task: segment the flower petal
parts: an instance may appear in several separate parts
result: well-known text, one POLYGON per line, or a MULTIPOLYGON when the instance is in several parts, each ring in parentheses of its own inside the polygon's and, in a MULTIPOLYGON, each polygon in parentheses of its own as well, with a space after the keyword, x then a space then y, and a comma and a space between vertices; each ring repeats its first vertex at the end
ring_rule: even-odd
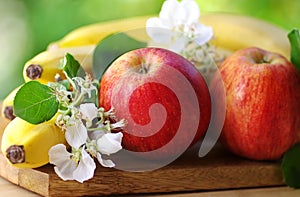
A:
POLYGON ((88 120, 86 121, 91 121, 95 118, 97 117, 98 110, 94 103, 85 103, 80 105, 79 110, 81 113, 83 117, 83 119, 88 120))
POLYGON ((100 130, 95 130, 97 131, 88 132, 88 135, 91 140, 96 140, 103 136, 105 133, 104 131, 100 130))
POLYGON ((172 52, 178 53, 182 51, 185 47, 188 40, 187 40, 186 36, 183 35, 181 36, 176 39, 171 43, 170 42, 169 49, 169 50, 174 51, 172 52))
POLYGON ((87 130, 86 128, 80 120, 80 122, 76 121, 74 125, 70 126, 69 126, 66 128, 65 137, 68 144, 77 149, 86 142, 86 141, 88 137, 87 130))
POLYGON ((49 149, 48 156, 49 154, 49 160, 51 164, 58 165, 62 165, 66 160, 70 160, 70 158, 72 154, 70 153, 66 150, 66 146, 63 144, 57 144, 49 149))
POLYGON ((121 132, 117 132, 119 133, 108 133, 104 135, 100 138, 97 141, 97 147, 99 151, 103 154, 109 155, 117 152, 122 149, 121 143, 123 135, 121 132))
POLYGON ((168 22, 169 23, 173 26, 175 24, 172 22, 177 22, 173 19, 175 19, 174 14, 174 13, 178 14, 176 12, 173 12, 178 10, 179 6, 180 3, 176 0, 166 0, 163 4, 161 10, 159 14, 159 18, 163 20, 168 22))
POLYGON ((94 172, 96 168, 96 165, 94 161, 88 153, 83 148, 81 154, 81 158, 77 168, 74 170, 73 175, 74 180, 78 181, 78 182, 82 183, 87 180, 92 178, 94 176, 94 172))
POLYGON ((111 168, 115 166, 115 165, 112 160, 108 160, 102 159, 102 157, 100 153, 97 153, 97 158, 99 162, 103 167, 107 167, 111 168))
POLYGON ((161 23, 163 22, 157 17, 151 17, 153 18, 149 18, 146 22, 146 27, 152 27, 157 28, 155 27, 162 28, 165 26, 161 23))
POLYGON ((183 9, 185 11, 185 15, 184 17, 185 23, 190 24, 194 23, 198 23, 198 21, 200 16, 200 12, 198 4, 193 0, 182 0, 182 1, 180 5, 182 10, 183 9))
POLYGON ((71 157, 71 153, 67 152, 66 147, 66 146, 62 144, 58 144, 50 148, 49 153, 49 157, 50 163, 55 165, 54 169, 56 173, 61 179, 66 180, 73 180, 73 172, 76 168, 77 164, 69 157, 71 157))
POLYGON ((168 43, 171 41, 172 33, 170 28, 164 25, 160 19, 155 17, 148 19, 146 23, 146 31, 148 35, 152 38, 154 42, 159 43, 168 43))
POLYGON ((202 45, 206 43, 211 39, 212 39, 213 35, 213 31, 212 27, 203 25, 201 24, 200 24, 195 27, 196 31, 195 29, 195 42, 200 45, 202 45))

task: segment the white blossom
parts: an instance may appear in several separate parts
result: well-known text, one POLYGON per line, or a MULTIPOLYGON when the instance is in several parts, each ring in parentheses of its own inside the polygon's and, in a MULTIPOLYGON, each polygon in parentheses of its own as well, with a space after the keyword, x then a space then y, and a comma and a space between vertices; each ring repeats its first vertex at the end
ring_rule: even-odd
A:
POLYGON ((49 150, 49 157, 50 163, 56 165, 54 168, 55 171, 58 176, 64 180, 71 180, 73 179, 73 175, 72 173, 76 167, 77 164, 71 159, 72 154, 70 153, 66 150, 66 146, 62 144, 58 144, 54 146, 49 150))
POLYGON ((115 165, 113 161, 108 159, 104 159, 102 158, 102 154, 109 155, 117 152, 122 149, 121 143, 123 135, 123 134, 119 132, 120 133, 108 133, 100 135, 98 136, 100 136, 97 140, 96 144, 97 148, 97 152, 98 151, 96 156, 99 163, 104 167, 114 167, 115 165))
POLYGON ((114 162, 108 159, 107 160, 103 159, 102 160, 102 156, 98 151, 97 155, 97 159, 100 164, 104 167, 109 167, 110 168, 115 167, 115 164, 113 163, 114 162))
POLYGON ((81 112, 82 116, 82 118, 86 120, 91 121, 95 118, 97 117, 98 111, 98 110, 94 103, 84 103, 79 106, 79 111, 81 112))
POLYGON ((65 136, 67 143, 73 147, 77 148, 77 149, 85 143, 88 137, 87 129, 81 121, 76 121, 74 125, 68 126, 66 129, 65 136))
POLYGON ((97 143, 97 151, 98 149, 97 155, 97 159, 100 164, 104 167, 114 167, 115 165, 113 161, 108 159, 103 159, 101 154, 108 155, 118 152, 122 149, 121 143, 123 135, 120 131, 119 133, 107 133, 98 138, 97 143))
MULTIPOLYGON (((115 166, 114 162, 106 157, 117 152, 122 149, 121 143, 122 137, 122 133, 111 133, 111 131, 121 128, 125 125, 125 121, 121 120, 117 122, 114 121, 117 119, 112 109, 107 111, 102 107, 97 108, 98 102, 98 89, 99 81, 93 79, 90 75, 86 74, 84 78, 79 76, 73 77, 72 79, 69 77, 67 72, 64 72, 68 81, 66 86, 59 83, 60 80, 55 83, 49 83, 49 87, 53 88, 59 105, 58 113, 55 124, 65 132, 65 138, 69 149, 68 151, 65 144, 58 144, 50 148, 49 153, 48 151, 50 163, 54 165, 54 170, 59 177, 64 180, 74 180, 82 183, 83 182, 93 177, 96 166, 95 161, 97 161, 104 167, 113 167, 115 166), (113 123, 110 122, 112 119, 113 123), (71 88, 68 87, 69 84, 71 88)), ((67 61, 65 57, 64 61, 67 61)))
POLYGON ((117 132, 119 133, 107 133, 105 134, 97 140, 97 147, 100 153, 108 155, 115 153, 122 149, 121 143, 123 135, 121 132, 117 132))
POLYGON ((92 93, 93 90, 97 92, 98 91, 97 87, 93 84, 94 80, 93 82, 91 78, 88 74, 85 79, 84 79, 80 77, 74 77, 73 79, 77 84, 80 88, 81 94, 87 94, 89 99, 90 97, 91 99, 92 93))
POLYGON ((98 113, 98 109, 94 103, 84 103, 79 106, 79 110, 82 116, 82 120, 83 118, 86 122, 86 126, 88 127, 91 127, 92 125, 92 121, 97 117, 98 113))
MULTIPOLYGON (((65 145, 61 144, 52 147, 49 151, 50 163, 55 165, 54 169, 58 176, 64 180, 75 180, 81 183, 93 177, 96 166, 94 161, 94 157, 104 167, 114 167, 115 165, 113 161, 109 159, 103 159, 103 154, 108 156, 117 152, 122 149, 121 143, 123 135, 121 132, 117 133, 110 133, 113 129, 122 127, 126 124, 123 119, 115 123, 110 123, 109 116, 105 116, 103 110, 99 110, 94 103, 86 103, 80 105, 78 109, 74 107, 71 108, 71 116, 60 114, 57 120, 57 124, 61 124, 62 127, 65 128, 65 138, 67 142, 71 147, 71 153, 67 151, 65 145), (90 122, 94 119, 99 117, 103 118, 103 121, 96 124, 96 128, 89 128, 93 130, 88 131, 88 129, 82 120, 86 120, 86 123, 90 122)), ((105 115, 113 114, 110 112, 105 115)))
POLYGON ((55 165, 54 169, 57 175, 63 180, 75 180, 82 183, 87 180, 92 178, 93 177, 96 166, 94 161, 89 154, 85 151, 84 147, 78 150, 74 153, 70 153, 66 150, 66 146, 62 144, 58 144, 54 146, 49 150, 49 157, 50 163, 55 165))
POLYGON ((168 43, 170 49, 176 52, 179 52, 184 49, 184 47, 192 41, 199 45, 202 45, 208 42, 213 36, 213 31, 211 27, 204 25, 199 23, 200 12, 199 8, 197 4, 194 0, 183 0, 179 2, 178 0, 166 0, 163 5, 158 17, 154 17, 147 20, 146 25, 146 30, 148 34, 155 42, 164 44, 168 43))
POLYGON ((84 181, 92 178, 94 174, 94 171, 96 167, 96 165, 92 157, 83 149, 82 148, 81 157, 81 158, 77 167, 73 172, 73 176, 74 180, 78 180, 77 181, 82 183, 84 181))

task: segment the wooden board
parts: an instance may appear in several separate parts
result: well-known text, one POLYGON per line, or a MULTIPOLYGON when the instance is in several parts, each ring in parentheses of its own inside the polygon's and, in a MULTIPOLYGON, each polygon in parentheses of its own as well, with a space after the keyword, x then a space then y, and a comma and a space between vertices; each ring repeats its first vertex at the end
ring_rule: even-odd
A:
POLYGON ((169 165, 161 169, 150 172, 126 172, 113 169, 102 168, 98 166, 93 179, 82 184, 72 181, 63 181, 59 179, 53 171, 53 166, 49 165, 36 169, 19 169, 9 166, 1 153, 0 158, 0 175, 12 182, 25 188, 44 196, 62 196, 96 195, 122 194, 139 193, 154 193, 187 191, 214 190, 262 187, 279 186, 284 185, 282 179, 281 172, 278 163, 264 162, 255 162, 237 158, 217 148, 206 157, 202 158, 197 158, 191 151, 184 155, 176 161, 169 165))
MULTIPOLYGON (((35 169, 20 169, 10 166, 6 161, 2 153, 0 156, 0 176, 17 185, 44 196, 75 196, 79 196, 86 195, 90 196, 127 194, 183 192, 221 190, 227 189, 250 188, 272 187, 284 185, 279 162, 257 162, 244 159, 234 156, 222 148, 218 144, 208 155, 203 158, 197 157, 198 147, 196 146, 188 151, 175 161, 169 165, 160 169, 148 172, 127 172, 114 169, 103 168, 99 166, 96 169, 94 178, 82 184, 74 181, 63 181, 54 173, 52 165, 48 165, 35 169)), ((4 127, 8 123, 0 119, 0 137, 4 127)))

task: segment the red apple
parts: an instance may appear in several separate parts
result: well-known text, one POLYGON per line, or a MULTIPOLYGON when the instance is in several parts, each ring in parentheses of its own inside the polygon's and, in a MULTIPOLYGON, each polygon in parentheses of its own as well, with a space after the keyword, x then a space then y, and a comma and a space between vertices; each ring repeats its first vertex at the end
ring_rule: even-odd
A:
POLYGON ((300 73, 286 58, 281 55, 253 47, 240 50, 236 52, 226 59, 220 66, 220 71, 226 90, 226 114, 225 121, 221 136, 221 140, 226 147, 234 154, 247 158, 257 160, 277 160, 292 146, 299 141, 300 137, 300 73))
POLYGON ((178 156, 186 150, 189 146, 197 141, 203 136, 209 125, 211 113, 211 102, 208 88, 202 76, 190 62, 181 56, 168 50, 159 48, 142 48, 125 53, 113 62, 103 75, 100 85, 100 96, 99 101, 101 106, 108 110, 113 107, 116 113, 118 119, 126 118, 127 124, 123 131, 123 136, 122 145, 126 150, 139 153, 143 153, 151 159, 160 159, 178 156))

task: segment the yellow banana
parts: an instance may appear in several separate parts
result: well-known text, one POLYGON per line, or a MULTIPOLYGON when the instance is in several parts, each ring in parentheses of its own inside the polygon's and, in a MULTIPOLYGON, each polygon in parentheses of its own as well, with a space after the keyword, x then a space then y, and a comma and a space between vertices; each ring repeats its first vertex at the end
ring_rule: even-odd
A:
POLYGON ((11 120, 13 120, 15 117, 13 113, 13 104, 14 98, 17 92, 20 88, 22 86, 18 86, 18 87, 11 91, 4 99, 2 105, 1 116, 6 119, 11 120))
POLYGON ((106 22, 97 23, 81 27, 72 31, 60 40, 49 45, 48 48, 59 48, 79 46, 90 45, 98 44, 99 40, 100 41, 105 37, 113 33, 145 27, 146 21, 150 16, 145 16, 141 17, 136 17, 119 20, 115 20, 106 22))
MULTIPOLYGON (((26 63, 23 70, 23 75, 26 82, 33 79, 45 84, 50 81, 54 81, 55 76, 58 72, 63 78, 63 75, 57 67, 65 54, 67 52, 71 53, 84 67, 92 75, 92 59, 93 51, 98 42, 105 37, 112 33, 129 30, 142 28, 145 27, 146 21, 152 16, 141 16, 143 17, 138 17, 101 23, 97 23, 90 25, 81 27, 69 33, 65 37, 58 41, 49 45, 47 50, 37 55, 26 63)), ((219 50, 223 50, 229 53, 246 47, 255 46, 271 51, 279 53, 289 58, 290 52, 290 47, 286 31, 274 25, 256 18, 246 16, 221 13, 213 13, 209 14, 203 14, 200 18, 200 22, 213 27, 214 33, 214 38, 211 43, 219 50)))
POLYGON ((55 75, 59 73, 62 78, 64 76, 62 72, 58 67, 67 52, 74 56, 74 57, 83 67, 86 71, 91 73, 92 65, 92 58, 95 47, 95 45, 89 45, 85 46, 77 47, 61 48, 53 49, 45 51, 37 55, 25 63, 23 70, 23 75, 25 82, 32 80, 36 80, 44 84, 55 81, 55 75))
POLYGON ((22 168, 34 168, 42 166, 48 163, 49 159, 48 152, 51 147, 57 144, 62 143, 66 144, 65 140, 64 133, 60 128, 55 125, 54 118, 46 122, 36 125, 31 124, 17 117, 9 123, 5 129, 2 138, 1 150, 7 160, 11 165, 22 168))
POLYGON ((253 17, 240 15, 220 13, 220 14, 210 13, 212 14, 205 14, 200 17, 200 22, 204 24, 212 26, 214 33, 214 38, 212 42, 215 46, 232 51, 235 51, 244 48, 254 46, 262 48, 271 51, 279 53, 283 55, 288 58, 290 58, 290 46, 287 35, 288 33, 287 31, 272 24, 262 20, 253 17))
MULTIPOLYGON (((284 30, 274 25, 259 19, 252 17, 233 14, 217 13, 207 13, 200 16, 200 22, 213 27, 214 33, 214 38, 212 42, 217 48, 221 48, 230 51, 235 51, 246 47, 255 46, 271 51, 277 52, 289 58, 290 52, 290 46, 287 37, 287 31, 284 30)), ((58 48, 88 45, 97 43, 106 36, 112 33, 141 28, 145 27, 146 21, 152 16, 141 16, 143 17, 138 17, 121 20, 112 21, 104 23, 97 23, 90 25, 81 27, 71 32, 60 40, 49 45, 49 48, 58 48)))

